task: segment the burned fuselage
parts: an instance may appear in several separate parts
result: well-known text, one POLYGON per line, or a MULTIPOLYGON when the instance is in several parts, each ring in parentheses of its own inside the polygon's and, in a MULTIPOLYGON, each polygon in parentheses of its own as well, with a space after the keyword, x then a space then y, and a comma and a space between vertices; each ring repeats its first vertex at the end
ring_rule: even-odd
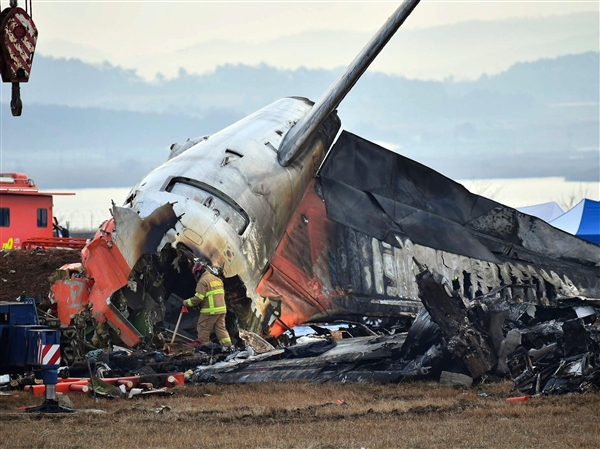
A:
MULTIPOLYGON (((218 268, 225 281, 226 301, 242 328, 273 338, 298 324, 311 320, 355 320, 396 330, 406 328, 422 306, 416 276, 424 265, 450 280, 466 301, 511 284, 511 297, 522 297, 542 305, 555 303, 565 297, 600 298, 599 247, 555 229, 539 220, 469 192, 437 172, 344 131, 331 148, 341 125, 335 109, 370 63, 419 1, 405 1, 350 66, 316 103, 298 97, 283 98, 219 132, 172 146, 168 160, 143 178, 129 193, 123 207, 112 206, 113 218, 103 225, 83 253, 82 270, 66 274, 52 286, 61 321, 67 327, 80 320, 97 323, 93 344, 105 344, 113 335, 131 347, 156 336, 156 325, 167 328, 178 317, 182 299, 194 294, 194 280, 189 269, 194 258, 205 259, 218 268)), ((195 314, 184 318, 181 329, 193 330, 195 314)))
POLYGON ((283 298, 280 318, 270 330, 275 336, 292 326, 308 321, 340 319, 365 320, 370 324, 401 328, 406 317, 414 316, 422 306, 416 276, 425 266, 447 279, 466 302, 501 289, 525 308, 529 305, 554 307, 567 298, 600 299, 600 247, 554 228, 541 220, 469 192, 461 185, 418 163, 344 131, 339 137, 298 209, 258 288, 259 293, 266 297, 283 298))
MULTIPOLYGON (((238 277, 252 299, 252 315, 237 308, 243 325, 254 330, 273 324, 268 322, 249 322, 251 316, 267 318, 266 309, 274 307, 267 301, 260 301, 253 293, 304 193, 315 175, 340 126, 340 122, 336 114, 331 115, 308 150, 288 168, 277 163, 277 150, 283 136, 313 106, 309 100, 297 98, 282 99, 235 124, 190 146, 174 146, 167 162, 142 179, 132 190, 124 205, 144 218, 165 204, 171 204, 178 221, 165 235, 155 250, 160 251, 166 244, 187 255, 210 261, 212 265, 220 267, 224 278, 238 277)), ((117 246, 125 248, 131 245, 132 238, 120 238, 120 227, 117 223, 117 246)), ((116 222, 125 211, 117 207, 114 212, 116 222)), ((131 259, 132 266, 145 253, 138 252, 131 259)))
MULTIPOLYGON (((87 273, 97 283, 91 290, 92 310, 107 309, 94 302, 104 302, 110 296, 112 306, 120 310, 122 316, 109 319, 112 326, 118 329, 129 327, 124 321, 145 323, 134 327, 148 329, 168 314, 166 303, 172 293, 184 297, 193 296, 194 284, 189 269, 191 260, 198 257, 221 269, 223 278, 237 278, 237 284, 251 297, 246 299, 239 289, 231 292, 239 301, 232 306, 244 326, 253 330, 266 330, 273 322, 278 305, 253 293, 305 192, 317 171, 340 126, 336 113, 331 114, 307 150, 291 165, 284 167, 277 162, 277 151, 283 135, 311 108, 312 102, 302 98, 284 98, 215 134, 181 145, 174 145, 167 161, 147 175, 133 188, 122 207, 112 206, 113 218, 101 228, 95 240, 109 240, 101 248, 118 262, 111 264, 124 267, 121 275, 104 279, 101 270, 87 273), (101 284, 101 293, 93 295, 101 284)), ((135 346, 147 332, 143 331, 140 335, 129 335, 124 342, 135 346)), ((84 266, 100 256, 84 256, 84 266)), ((102 322, 106 317, 95 312, 94 318, 102 322)))
MULTIPOLYGON (((245 153, 230 140, 214 135, 177 154, 135 186, 123 207, 113 207, 113 217, 84 251, 85 274, 94 282, 88 302, 95 320, 108 323, 125 343, 134 346, 154 334, 155 324, 176 321, 182 298, 193 295, 194 281, 189 270, 192 258, 201 257, 222 268, 230 308, 242 327, 273 338, 303 322, 343 319, 403 331, 422 307, 416 275, 426 266, 446 279, 465 303, 500 290, 524 311, 529 307, 558 307, 563 299, 600 299, 600 253, 598 246, 567 234, 539 220, 472 193, 437 172, 344 131, 315 177, 311 174, 323 153, 320 140, 307 164, 281 168, 275 161, 276 156, 262 140, 256 148, 273 164, 262 170, 262 181, 256 185, 240 166, 241 161, 257 161, 250 148, 245 153), (268 184, 266 173, 274 173, 274 180, 285 183, 285 172, 308 167, 304 198, 289 200, 275 184, 268 184), (239 181, 219 192, 215 186, 225 186, 228 176, 239 181), (234 150, 239 155, 235 161, 228 160, 234 150), (198 181, 204 171, 211 174, 198 181)), ((182 329, 193 330, 197 315, 191 314, 184 320, 182 329)), ((338 127, 337 116, 329 138, 338 127)))

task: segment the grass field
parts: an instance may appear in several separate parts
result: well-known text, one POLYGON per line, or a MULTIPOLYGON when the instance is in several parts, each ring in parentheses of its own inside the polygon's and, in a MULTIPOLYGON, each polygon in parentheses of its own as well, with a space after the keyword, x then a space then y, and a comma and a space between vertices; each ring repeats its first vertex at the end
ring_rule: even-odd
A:
POLYGON ((70 394, 78 413, 71 415, 28 415, 14 411, 17 406, 40 404, 42 399, 15 391, 11 397, 0 396, 0 446, 7 448, 187 448, 206 447, 229 448, 584 448, 600 448, 600 434, 597 427, 600 414, 600 394, 594 394, 531 398, 528 402, 510 403, 504 399, 516 395, 510 382, 484 384, 470 389, 458 389, 433 383, 418 382, 391 385, 347 384, 268 383, 237 385, 197 385, 177 387, 170 397, 151 397, 129 400, 101 400, 97 405, 85 394, 70 394), (159 414, 152 411, 162 405, 171 408, 159 414), (104 412, 96 413, 82 411, 96 408, 104 412))

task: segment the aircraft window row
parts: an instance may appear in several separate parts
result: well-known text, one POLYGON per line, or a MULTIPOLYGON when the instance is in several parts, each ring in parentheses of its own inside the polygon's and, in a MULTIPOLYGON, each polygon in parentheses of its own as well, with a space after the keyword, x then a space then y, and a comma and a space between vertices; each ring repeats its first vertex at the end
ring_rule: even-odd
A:
POLYGON ((185 180, 174 178, 168 185, 165 190, 171 193, 183 196, 187 198, 192 199, 207 208, 213 211, 215 217, 220 217, 232 227, 239 235, 243 234, 248 225, 249 221, 247 214, 231 200, 225 197, 219 192, 205 185, 200 185, 201 183, 190 180, 185 180))

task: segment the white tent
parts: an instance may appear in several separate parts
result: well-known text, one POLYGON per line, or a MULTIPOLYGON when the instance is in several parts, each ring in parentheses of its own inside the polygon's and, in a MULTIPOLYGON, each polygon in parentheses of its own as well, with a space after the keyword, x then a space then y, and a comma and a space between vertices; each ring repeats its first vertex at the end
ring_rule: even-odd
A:
POLYGON ((521 212, 541 219, 549 223, 565 213, 565 211, 558 203, 554 202, 549 202, 536 205, 529 206, 516 208, 521 212))

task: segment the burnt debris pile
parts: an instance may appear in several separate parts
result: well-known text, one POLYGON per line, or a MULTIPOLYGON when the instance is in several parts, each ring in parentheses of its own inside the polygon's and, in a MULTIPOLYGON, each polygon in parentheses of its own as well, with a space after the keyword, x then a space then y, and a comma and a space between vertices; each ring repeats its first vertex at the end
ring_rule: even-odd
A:
POLYGON ((463 370, 476 379, 486 375, 501 375, 510 374, 516 389, 526 394, 556 394, 597 390, 600 386, 600 369, 598 365, 600 354, 600 308, 597 301, 576 297, 558 299, 544 303, 532 299, 526 292, 536 286, 526 284, 510 285, 467 302, 441 278, 426 270, 418 275, 419 292, 425 308, 421 315, 421 321, 431 320, 428 334, 433 342, 453 355, 456 361, 462 361, 463 370))

